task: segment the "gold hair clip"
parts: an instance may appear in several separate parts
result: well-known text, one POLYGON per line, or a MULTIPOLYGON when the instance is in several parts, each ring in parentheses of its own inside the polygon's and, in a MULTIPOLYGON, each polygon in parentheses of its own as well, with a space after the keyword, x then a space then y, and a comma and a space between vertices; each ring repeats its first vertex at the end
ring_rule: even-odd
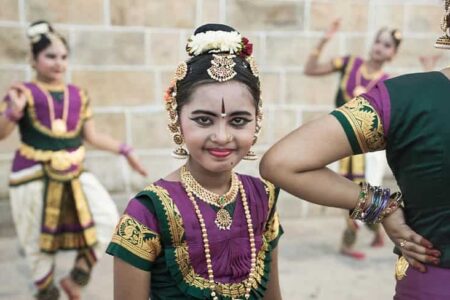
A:
POLYGON ((178 65, 174 76, 176 81, 178 81, 182 80, 186 77, 188 69, 187 63, 184 61, 178 65))
POLYGON ((250 68, 250 69, 252 73, 255 77, 259 77, 259 72, 255 59, 254 60, 253 56, 248 56, 246 59, 249 64, 250 68))
POLYGON ((219 82, 227 81, 235 77, 237 74, 233 68, 236 64, 233 59, 236 55, 227 55, 213 54, 213 58, 211 61, 211 67, 207 71, 208 75, 213 79, 219 82))

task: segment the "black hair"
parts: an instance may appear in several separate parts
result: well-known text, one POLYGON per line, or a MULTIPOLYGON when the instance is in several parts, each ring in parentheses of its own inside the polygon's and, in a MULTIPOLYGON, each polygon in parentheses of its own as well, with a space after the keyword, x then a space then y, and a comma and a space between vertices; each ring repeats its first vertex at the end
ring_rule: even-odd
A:
POLYGON ((55 31, 49 22, 43 20, 39 20, 34 22, 30 24, 29 29, 31 29, 36 26, 43 24, 47 24, 48 28, 48 32, 44 33, 40 33, 35 36, 27 35, 31 43, 31 52, 35 60, 38 57, 39 53, 43 51, 47 48, 52 44, 52 39, 48 36, 50 34, 59 38, 69 52, 69 48, 66 39, 55 31))
MULTIPOLYGON (((188 68, 186 77, 182 80, 177 81, 177 94, 176 98, 178 111, 180 111, 181 107, 189 101, 194 89, 200 85, 208 83, 215 83, 219 82, 210 77, 207 71, 211 66, 211 62, 213 59, 213 55, 218 53, 204 53, 199 55, 191 57, 186 63, 188 68)), ((260 100, 260 83, 259 78, 252 73, 249 62, 244 58, 238 55, 236 55, 233 59, 236 64, 233 68, 236 73, 232 80, 242 83, 247 87, 253 98, 257 108, 260 100)), ((195 30, 194 35, 210 31, 215 31, 236 32, 235 28, 222 24, 206 24, 199 27, 195 30)))

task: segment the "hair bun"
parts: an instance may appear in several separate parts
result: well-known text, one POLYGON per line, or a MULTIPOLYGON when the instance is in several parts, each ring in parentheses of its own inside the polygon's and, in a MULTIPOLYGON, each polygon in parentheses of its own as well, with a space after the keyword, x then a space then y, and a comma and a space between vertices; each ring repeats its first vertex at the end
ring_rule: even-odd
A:
POLYGON ((48 22, 44 21, 37 21, 39 22, 35 22, 30 25, 27 31, 27 37, 31 40, 32 44, 37 42, 41 39, 42 35, 47 35, 45 34, 53 33, 54 31, 52 27, 48 22))
POLYGON ((237 30, 236 30, 230 26, 224 24, 212 23, 208 23, 210 24, 205 24, 199 27, 195 30, 194 35, 201 33, 205 33, 209 31, 216 31, 233 32, 237 32, 237 30))

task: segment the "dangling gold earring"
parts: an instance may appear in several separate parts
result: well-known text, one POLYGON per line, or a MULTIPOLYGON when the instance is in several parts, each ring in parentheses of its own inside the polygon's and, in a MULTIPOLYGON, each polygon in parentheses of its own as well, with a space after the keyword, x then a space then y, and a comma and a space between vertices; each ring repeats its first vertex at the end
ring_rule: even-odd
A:
MULTIPOLYGON (((256 153, 250 149, 247 153, 243 158, 245 160, 254 161, 252 160, 257 160, 259 158, 258 155, 254 154, 256 153)), ((257 134, 256 132, 253 141, 252 146, 256 144, 257 138, 257 134)))
POLYGON ((183 146, 184 142, 182 135, 179 133, 175 133, 173 137, 174 142, 179 146, 172 152, 172 157, 176 158, 177 159, 186 159, 189 155, 187 151, 183 146))

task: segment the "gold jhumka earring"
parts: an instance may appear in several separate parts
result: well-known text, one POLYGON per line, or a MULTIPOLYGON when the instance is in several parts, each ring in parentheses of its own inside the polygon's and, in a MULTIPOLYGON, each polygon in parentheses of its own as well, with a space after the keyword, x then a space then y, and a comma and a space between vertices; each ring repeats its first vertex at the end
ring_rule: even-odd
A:
POLYGON ((444 15, 441 22, 441 28, 444 33, 441 37, 438 38, 435 44, 436 49, 437 48, 444 49, 450 49, 450 0, 446 0, 445 3, 445 10, 444 15))
MULTIPOLYGON (((259 99, 257 110, 256 113, 256 123, 255 134, 253 140, 252 147, 256 144, 262 125, 263 116, 262 107, 262 98, 259 99)), ((246 59, 250 67, 250 69, 252 73, 255 77, 259 77, 259 71, 257 67, 257 65, 253 57, 249 55, 246 59)), ((258 158, 254 151, 250 149, 247 154, 242 158, 245 160, 257 160, 258 158)))
POLYGON ((181 131, 179 121, 176 98, 177 94, 177 82, 185 78, 187 74, 187 70, 188 68, 186 62, 181 62, 178 66, 175 73, 174 78, 171 83, 164 96, 169 119, 168 128, 171 133, 173 137, 172 138, 177 147, 172 153, 172 157, 179 159, 186 159, 189 155, 186 149, 183 147, 184 141, 181 131))

